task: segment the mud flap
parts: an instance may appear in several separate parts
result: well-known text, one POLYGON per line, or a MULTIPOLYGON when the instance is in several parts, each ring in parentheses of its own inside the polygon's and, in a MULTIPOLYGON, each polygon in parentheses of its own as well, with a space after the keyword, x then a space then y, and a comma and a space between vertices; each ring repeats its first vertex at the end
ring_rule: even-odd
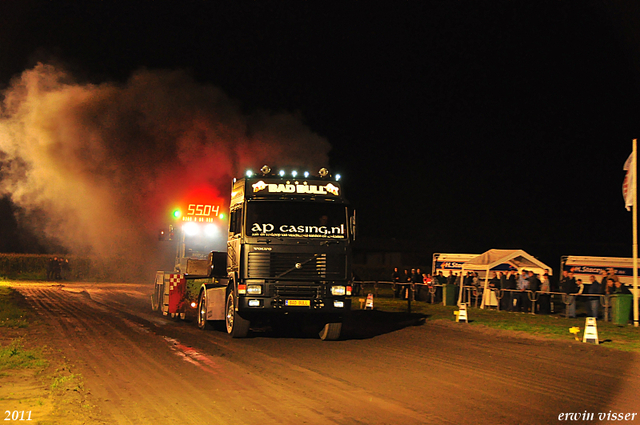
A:
POLYGON ((207 304, 206 307, 206 320, 213 321, 221 321, 225 320, 226 286, 221 287, 217 286, 215 287, 206 287, 206 295, 205 299, 207 304))
POLYGON ((161 308, 163 315, 180 313, 184 312, 186 289, 186 280, 183 274, 175 274, 163 273, 163 292, 161 308))
POLYGON ((156 274, 155 282, 153 291, 151 295, 151 303, 152 311, 156 311, 159 309, 162 302, 164 289, 164 271, 157 271, 156 274))

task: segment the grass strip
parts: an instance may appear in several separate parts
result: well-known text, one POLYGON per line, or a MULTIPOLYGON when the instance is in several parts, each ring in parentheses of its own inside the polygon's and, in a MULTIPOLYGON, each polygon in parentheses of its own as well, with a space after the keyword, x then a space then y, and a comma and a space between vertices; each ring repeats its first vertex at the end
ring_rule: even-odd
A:
MULTIPOLYGON (((558 340, 573 341, 577 336, 581 342, 586 325, 586 317, 568 318, 559 313, 548 315, 499 311, 493 308, 485 309, 470 307, 468 310, 469 326, 485 326, 493 329, 523 332, 530 335, 558 340), (581 328, 575 336, 569 330, 575 327, 581 328)), ((600 319, 596 322, 600 345, 618 350, 640 352, 640 328, 628 324, 623 326, 604 321, 600 319)), ((458 311, 458 306, 444 306, 440 304, 432 304, 422 301, 412 301, 411 306, 412 313, 425 315, 427 321, 443 320, 455 322, 456 317, 454 312, 458 311)), ((382 297, 376 297, 373 306, 380 311, 407 313, 408 309, 408 301, 404 300, 382 297)), ((360 306, 356 296, 351 307, 357 310, 360 306)), ((461 323, 461 327, 468 324, 461 323)), ((555 307, 562 309, 561 305, 555 307)))
POLYGON ((41 348, 33 349, 33 350, 24 348, 22 338, 15 338, 5 346, 0 347, 0 372, 7 370, 20 369, 45 368, 48 363, 45 359, 41 348))
POLYGON ((5 286, 0 286, 0 327, 17 328, 25 328, 28 323, 27 313, 18 307, 17 302, 17 294, 12 288, 5 286))

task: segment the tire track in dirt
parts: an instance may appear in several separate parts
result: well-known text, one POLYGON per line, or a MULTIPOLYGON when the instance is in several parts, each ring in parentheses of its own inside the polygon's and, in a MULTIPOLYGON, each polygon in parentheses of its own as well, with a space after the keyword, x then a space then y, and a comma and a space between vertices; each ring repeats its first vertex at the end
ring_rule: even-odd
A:
MULTIPOLYGON (((56 323, 64 333, 64 339, 72 348, 75 353, 66 353, 70 356, 80 353, 80 359, 85 363, 92 374, 92 379, 102 381, 102 385, 93 389, 96 396, 103 400, 110 401, 122 405, 122 398, 123 386, 128 383, 127 378, 132 374, 133 370, 124 359, 117 360, 121 357, 120 345, 113 344, 113 338, 110 343, 99 335, 107 333, 102 329, 104 322, 99 320, 97 314, 92 315, 93 323, 87 324, 77 318, 81 310, 65 299, 71 295, 67 294, 63 297, 49 290, 41 290, 38 296, 38 302, 48 314, 47 318, 49 322, 56 323)), ((114 419, 119 423, 129 423, 128 419, 121 415, 119 409, 113 409, 114 419)), ((138 422, 135 417, 132 423, 138 422)), ((163 415, 166 412, 158 412, 163 415)), ((135 414, 135 410, 130 413, 135 414)))
MULTIPOLYGON (((45 312, 47 321, 55 323, 68 341, 73 350, 85 353, 80 357, 94 373, 96 378, 109 386, 108 400, 116 401, 121 410, 128 413, 120 414, 110 409, 115 423, 146 423, 149 419, 167 424, 169 419, 191 423, 204 420, 208 423, 232 422, 239 423, 281 423, 286 422, 325 423, 333 421, 337 423, 359 423, 358 419, 349 415, 345 416, 339 408, 334 411, 326 406, 326 399, 300 396, 300 386, 282 387, 280 378, 273 383, 248 371, 245 365, 240 368, 233 364, 225 363, 222 367, 234 376, 234 381, 222 388, 211 388, 210 383, 200 388, 192 386, 184 387, 184 376, 176 376, 176 386, 181 387, 179 400, 164 400, 148 386, 137 386, 133 392, 127 377, 137 373, 146 377, 151 372, 144 366, 152 360, 146 359, 141 363, 135 363, 119 354, 126 350, 136 351, 141 341, 132 342, 127 332, 130 328, 139 328, 137 333, 148 334, 136 325, 127 324, 127 319, 115 319, 103 309, 91 307, 91 301, 81 294, 57 290, 42 290, 27 295, 33 300, 37 297, 41 312, 45 312), (205 418, 188 415, 176 415, 175 410, 189 410, 183 408, 164 411, 157 408, 158 404, 173 407, 184 400, 184 394, 198 398, 198 393, 216 395, 218 391, 217 403, 235 407, 227 408, 228 416, 213 418, 205 418), (123 401, 124 396, 138 400, 138 409, 131 409, 130 405, 123 401), (152 401, 139 393, 155 394, 152 401), (100 355, 92 353, 92 349, 100 346, 100 355), (133 416, 141 410, 145 411, 144 416, 133 416), (246 400, 251 400, 250 407, 237 408, 247 404, 246 400), (241 409, 240 417, 232 413, 241 409), (111 371, 110 377, 104 370, 111 371)), ((212 397, 201 395, 200 408, 212 411, 212 397)), ((334 405, 341 407, 350 388, 341 388, 342 396, 334 405)), ((420 423, 425 415, 419 415, 419 420, 414 419, 405 423, 420 423)), ((133 352, 134 357, 144 356, 144 352, 133 352)), ((186 367, 175 367, 182 372, 186 367)), ((327 395, 333 391, 322 392, 327 395)), ((389 403, 381 399, 382 404, 389 403)), ((219 381, 230 381, 224 378, 219 381)))
MULTIPOLYGON (((593 377, 593 368, 580 363, 572 363, 557 357, 547 358, 544 351, 547 347, 539 341, 523 339, 509 336, 503 340, 486 338, 481 341, 470 339, 463 332, 454 339, 449 338, 446 357, 442 357, 441 347, 412 345, 396 341, 392 344, 379 344, 364 354, 384 358, 388 363, 409 364, 414 366, 389 370, 389 374, 413 374, 412 381, 422 381, 440 388, 452 398, 460 411, 478 410, 490 417, 502 409, 501 417, 507 422, 536 423, 540 417, 549 418, 549 402, 556 406, 603 406, 602 393, 596 396, 591 392, 588 377, 593 377), (523 410, 534 416, 529 420, 520 416, 523 410), (493 353, 493 364, 486 361, 486 353, 493 353), (495 346, 501 346, 510 353, 500 353, 495 346), (530 350, 537 353, 530 359, 530 350), (575 371, 583 373, 576 379, 575 371), (512 396, 526 393, 526 397, 512 396), (518 361, 513 359, 522 358, 527 362, 518 361), (432 369, 439 369, 437 373, 432 373, 432 369)), ((389 379, 376 373, 377 367, 372 367, 371 379, 366 379, 367 373, 363 373, 361 378, 350 380, 351 392, 370 399, 385 399, 387 403, 392 400, 399 406, 420 412, 425 408, 418 402, 404 400, 391 393, 373 391, 380 381, 389 379)), ((270 366, 260 366, 260 362, 269 365, 269 358, 273 357, 268 349, 260 348, 252 351, 261 353, 260 361, 254 362, 260 374, 268 373, 270 366)), ((362 352, 352 344, 341 344, 341 354, 346 358, 362 356, 362 352)), ((604 373, 596 373, 595 380, 614 381, 621 378, 616 370, 604 373)), ((423 334, 424 329, 410 327, 397 332, 412 335, 412 328, 423 334)), ((311 374, 322 370, 312 365, 303 365, 311 374)), ((418 384, 409 392, 425 393, 418 384)), ((615 387, 607 394, 610 398, 615 392, 615 387)), ((443 329, 449 333, 459 333, 451 329, 443 329)), ((287 357, 287 362, 295 362, 295 358, 287 357)), ((557 351, 557 346, 552 345, 549 349, 557 351)), ((348 398, 353 404, 355 395, 348 398)), ((422 343, 430 341, 423 337, 422 343)), ((434 403, 433 411, 439 407, 434 403)), ((298 383, 305 380, 300 377, 298 383)))
MULTIPOLYGON (((127 333, 128 327, 105 314, 104 307, 91 308, 87 306, 87 300, 78 301, 78 295, 45 289, 34 293, 27 292, 28 299, 36 303, 40 314, 44 314, 46 319, 64 333, 64 340, 73 349, 67 353, 69 357, 79 357, 86 365, 85 369, 92 372, 94 382, 100 382, 99 386, 94 386, 94 394, 113 407, 108 410, 116 423, 144 423, 155 420, 163 422, 168 420, 186 423, 202 420, 212 423, 227 420, 228 416, 216 413, 209 405, 208 400, 201 397, 197 388, 185 381, 174 369, 157 361, 140 348, 141 339, 134 341, 127 333), (197 415, 191 415, 192 409, 175 409, 176 402, 173 396, 176 391, 192 394, 199 407, 197 415), (158 390, 168 385, 175 385, 176 389, 165 392, 158 390), (135 379, 138 375, 144 379, 135 379), (131 401, 136 404, 134 409, 131 401), (160 374, 163 379, 157 379, 160 374)), ((165 344, 166 358, 170 364, 173 360, 165 344)))
MULTIPOLYGON (((444 423, 508 423, 534 424, 550 422, 560 412, 592 410, 608 412, 611 408, 632 407, 640 379, 637 370, 626 377, 622 377, 624 361, 608 364, 608 349, 586 345, 541 341, 502 334, 488 335, 471 328, 457 327, 430 322, 418 327, 411 326, 369 338, 330 342, 301 338, 280 338, 257 334, 245 340, 233 340, 221 332, 202 332, 191 323, 175 322, 151 313, 144 292, 128 286, 124 297, 121 288, 103 285, 95 291, 88 287, 91 298, 76 288, 73 293, 62 290, 35 292, 51 310, 48 317, 60 333, 73 340, 73 347, 99 350, 82 358, 94 369, 94 378, 106 379, 124 407, 136 409, 137 416, 120 417, 113 423, 177 423, 195 423, 209 417, 204 423, 444 423), (136 375, 147 381, 139 384, 131 381, 136 375), (116 376, 105 375, 107 368, 114 368, 116 376), (163 394, 157 386, 167 388, 163 394), (592 367, 594 361, 602 364, 592 367)), ((625 358, 626 353, 616 352, 615 358, 625 358)))
MULTIPOLYGON (((311 410, 310 422, 316 422, 322 416, 324 422, 334 419, 341 423, 345 422, 344 412, 331 412, 330 405, 343 406, 346 399, 352 405, 358 400, 351 385, 337 380, 331 382, 325 377, 319 377, 315 372, 287 364, 264 353, 260 356, 256 356, 256 351, 252 350, 250 356, 237 356, 239 352, 238 345, 243 343, 238 340, 230 340, 227 336, 213 332, 205 332, 181 322, 167 322, 179 328, 175 334, 167 331, 172 325, 157 330, 165 335, 170 334, 176 341, 185 339, 186 333, 201 342, 206 342, 207 350, 225 354, 228 359, 241 358, 235 365, 245 370, 249 369, 253 385, 259 380, 263 392, 272 396, 279 394, 291 394, 292 397, 283 397, 276 403, 271 402, 269 406, 264 406, 265 411, 272 410, 274 405, 278 406, 274 413, 274 417, 281 417, 283 411, 289 410, 297 412, 299 421, 302 414, 300 407, 311 410), (306 387, 312 387, 314 396, 301 400, 301 382, 306 387), (287 376, 283 380, 283 371, 287 376), (261 378, 266 374, 268 379, 261 378), (315 409, 310 406, 318 405, 315 409), (324 403, 317 402, 322 399, 324 403)), ((406 423, 422 423, 425 419, 425 414, 409 410, 403 406, 377 397, 369 391, 361 391, 362 410, 354 411, 350 421, 360 422, 364 412, 369 411, 372 404, 377 405, 376 413, 371 415, 371 420, 379 420, 384 405, 389 412, 388 421, 394 422, 401 418, 406 423)), ((135 311, 137 319, 146 322, 148 326, 155 327, 158 321, 148 324, 146 314, 135 311)), ((111 301, 103 291, 98 299, 111 305, 111 301)), ((450 423, 442 418, 440 423, 450 423)), ((122 303, 116 302, 120 307, 122 303)))

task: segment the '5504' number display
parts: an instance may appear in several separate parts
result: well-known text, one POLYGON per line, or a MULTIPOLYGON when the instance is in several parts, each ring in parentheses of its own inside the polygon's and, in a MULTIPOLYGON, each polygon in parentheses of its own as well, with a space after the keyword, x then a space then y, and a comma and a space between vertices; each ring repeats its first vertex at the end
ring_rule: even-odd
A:
POLYGON ((188 209, 187 216, 199 216, 208 217, 212 215, 218 216, 219 210, 219 206, 210 205, 204 204, 189 204, 188 209))

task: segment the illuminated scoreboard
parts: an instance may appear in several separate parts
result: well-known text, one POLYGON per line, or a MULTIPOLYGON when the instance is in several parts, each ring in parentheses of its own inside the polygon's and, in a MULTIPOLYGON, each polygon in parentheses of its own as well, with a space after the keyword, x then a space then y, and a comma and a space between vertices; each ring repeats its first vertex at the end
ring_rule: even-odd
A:
POLYGON ((220 212, 220 205, 202 204, 194 204, 189 204, 184 212, 179 209, 175 210, 173 214, 175 218, 178 218, 185 222, 193 222, 210 223, 214 222, 216 218, 223 218, 220 212))

